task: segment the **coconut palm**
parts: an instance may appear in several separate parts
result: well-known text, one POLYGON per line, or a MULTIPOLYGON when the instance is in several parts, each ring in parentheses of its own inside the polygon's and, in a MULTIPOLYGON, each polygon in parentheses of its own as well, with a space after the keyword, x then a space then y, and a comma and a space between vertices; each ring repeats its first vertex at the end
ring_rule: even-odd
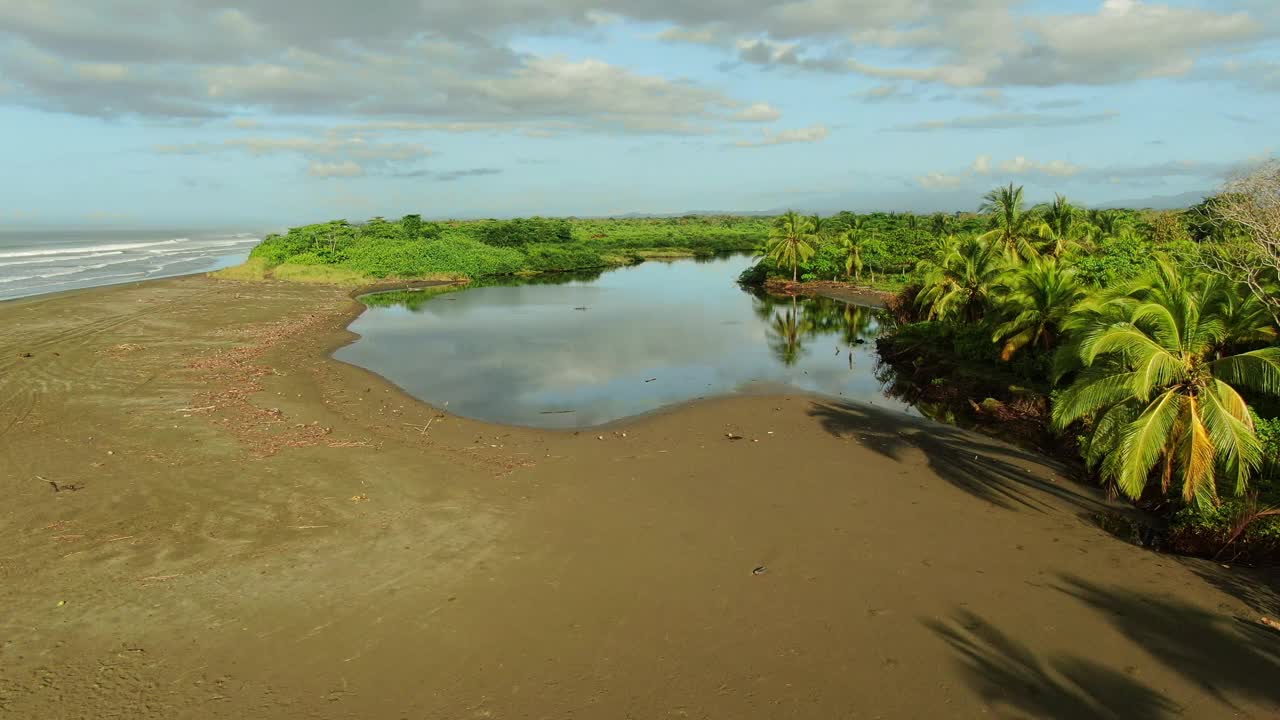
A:
POLYGON ((1036 258, 1007 275, 1000 285, 1003 295, 1001 303, 1006 314, 1010 319, 999 326, 994 333, 993 342, 1003 342, 1002 357, 1006 361, 1023 348, 1034 345, 1046 351, 1053 348, 1074 309, 1087 295, 1085 288, 1077 279, 1074 270, 1064 267, 1055 258, 1036 258))
POLYGON ((982 240, 992 240, 998 243, 1011 260, 1027 259, 1039 255, 1036 245, 1044 239, 1049 229, 1036 213, 1027 211, 1024 207, 1023 187, 1011 184, 1006 187, 999 187, 986 194, 980 212, 991 214, 992 229, 982 236, 982 240))
POLYGON ((911 241, 913 247, 917 245, 920 225, 919 218, 913 213, 908 212, 904 214, 904 225, 910 235, 911 241))
POLYGON ((1239 389, 1280 396, 1280 348, 1271 347, 1228 356, 1218 352, 1229 330, 1203 287, 1183 280, 1168 259, 1161 259, 1155 272, 1143 282, 1137 283, 1109 303, 1122 312, 1119 321, 1103 313, 1082 338, 1078 351, 1083 370, 1053 406, 1053 423, 1060 430, 1085 417, 1093 422, 1086 450, 1088 463, 1101 468, 1102 476, 1131 498, 1139 498, 1155 475, 1163 492, 1179 481, 1183 500, 1208 505, 1217 503, 1219 478, 1229 483, 1237 495, 1244 492, 1250 475, 1264 460, 1249 409, 1239 389))
POLYGON ((793 211, 789 211, 775 220, 765 252, 768 257, 784 267, 790 265, 793 270, 793 282, 798 281, 798 265, 808 260, 816 252, 813 243, 817 239, 812 220, 793 211))
POLYGON ((1042 248, 1042 253, 1057 257, 1061 257, 1080 244, 1087 232, 1087 227, 1080 219, 1080 211, 1061 194, 1056 194, 1054 202, 1044 207, 1042 211, 1044 226, 1043 235, 1046 241, 1042 248))
POLYGON ((926 308, 930 319, 958 319, 965 322, 977 322, 992 304, 996 288, 1006 264, 994 241, 968 236, 958 239, 954 237, 948 238, 948 247, 939 263, 928 261, 920 263, 924 276, 923 287, 916 300, 920 306, 926 308))
POLYGON ((815 214, 807 217, 812 229, 811 231, 816 240, 820 241, 828 237, 839 230, 835 218, 822 218, 819 214, 815 214))
POLYGON ((950 232, 953 222, 953 217, 945 213, 937 212, 930 216, 930 231, 939 239, 946 237, 950 232))
POLYGON ((839 236, 840 245, 844 254, 846 277, 852 276, 860 283, 860 275, 864 265, 863 253, 866 245, 867 233, 865 219, 860 217, 855 217, 847 221, 847 228, 839 236))
POLYGON ((1131 225, 1129 218, 1122 212, 1112 209, 1091 209, 1086 212, 1090 238, 1096 240, 1101 238, 1118 236, 1131 225))
POLYGON ((1259 298, 1245 287, 1222 276, 1212 275, 1204 279, 1204 296, 1224 325, 1224 342, 1217 352, 1225 354, 1275 343, 1278 336, 1278 330, 1268 309, 1259 298))

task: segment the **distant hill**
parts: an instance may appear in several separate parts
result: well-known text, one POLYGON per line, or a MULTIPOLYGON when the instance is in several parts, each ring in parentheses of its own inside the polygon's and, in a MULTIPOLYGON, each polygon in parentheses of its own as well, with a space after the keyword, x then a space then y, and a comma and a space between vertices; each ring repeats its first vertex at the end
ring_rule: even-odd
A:
POLYGON ((1208 191, 1193 191, 1174 195, 1149 197, 1145 198, 1111 202, 1095 206, 1104 209, 1118 208, 1135 209, 1153 209, 1162 210, 1183 209, 1191 207, 1197 204, 1213 193, 1208 191))

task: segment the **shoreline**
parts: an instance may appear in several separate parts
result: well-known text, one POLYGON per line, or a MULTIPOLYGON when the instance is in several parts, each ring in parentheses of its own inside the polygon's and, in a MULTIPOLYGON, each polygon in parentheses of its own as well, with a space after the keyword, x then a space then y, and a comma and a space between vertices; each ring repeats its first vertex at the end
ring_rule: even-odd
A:
POLYGON ((692 717, 968 716, 1009 711, 1055 717, 1081 707, 1135 714, 1156 695, 1194 717, 1267 716, 1280 707, 1272 682, 1277 662, 1251 629, 1277 602, 1251 572, 1152 553, 1113 539, 1083 517, 1108 503, 1096 489, 1074 483, 1041 458, 977 434, 800 394, 705 398, 583 433, 491 425, 438 412, 375 374, 330 357, 355 336, 347 326, 364 308, 350 289, 280 283, 239 283, 188 276, 0 302, 0 486, 8 497, 0 531, 0 603, 9 610, 0 639, 0 709, 25 717, 116 712, 138 717, 466 717, 480 706, 495 717, 587 715, 661 717, 680 707, 692 717), (1074 682, 1076 667, 1090 667, 1090 682, 1074 682))

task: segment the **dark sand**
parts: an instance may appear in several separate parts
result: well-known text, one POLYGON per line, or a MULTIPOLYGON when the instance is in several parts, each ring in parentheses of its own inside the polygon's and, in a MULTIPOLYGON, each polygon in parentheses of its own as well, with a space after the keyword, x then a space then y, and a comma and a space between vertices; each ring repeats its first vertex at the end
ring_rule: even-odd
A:
POLYGON ((193 277, 0 303, 0 716, 18 718, 645 718, 1277 717, 1280 712, 1280 635, 1257 621, 1278 611, 1275 590, 1243 569, 1158 555, 1113 539, 1088 520, 1105 502, 1039 458, 962 431, 799 395, 711 400, 582 434, 521 430, 438 416, 434 412, 369 373, 327 359, 360 307, 341 290, 276 284, 234 284, 193 277))

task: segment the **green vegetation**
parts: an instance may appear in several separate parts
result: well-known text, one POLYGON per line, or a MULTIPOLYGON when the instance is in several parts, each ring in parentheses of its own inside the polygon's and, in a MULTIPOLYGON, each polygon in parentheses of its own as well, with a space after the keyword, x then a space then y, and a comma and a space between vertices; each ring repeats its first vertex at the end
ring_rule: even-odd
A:
MULTIPOLYGON (((1280 165, 1273 164, 1227 187, 1224 192, 1186 211, 1083 210, 1059 194, 1047 205, 1028 207, 1021 186, 998 187, 985 196, 977 214, 933 215, 840 213, 828 218, 805 218, 790 212, 777 220, 760 262, 741 277, 743 283, 762 284, 772 275, 793 280, 894 278, 904 286, 890 306, 900 323, 879 341, 890 387, 939 417, 988 421, 1040 446, 1078 454, 1102 484, 1144 506, 1159 509, 1170 521, 1169 546, 1182 551, 1213 555, 1229 544, 1233 553, 1276 556, 1280 551, 1280 220, 1280 165)), ((771 336, 779 348, 793 347, 804 332, 799 319, 780 312, 771 336)))
POLYGON ((377 217, 359 226, 342 220, 290 229, 286 234, 269 236, 250 254, 250 263, 219 275, 231 279, 271 278, 359 285, 372 279, 479 278, 558 272, 623 265, 651 257, 690 257, 756 249, 769 232, 767 219, 732 217, 688 217, 664 219, 616 219, 594 220, 534 218, 501 220, 431 222, 410 214, 396 222, 377 217))
MULTIPOLYGON (((1104 485, 1146 507, 1157 508, 1170 519, 1170 547, 1210 555, 1231 544, 1233 553, 1275 556, 1280 550, 1280 321, 1280 239, 1280 172, 1270 167, 1247 181, 1188 211, 1082 210, 1059 194, 1051 204, 1027 208, 1021 187, 1000 187, 985 196, 980 214, 929 217, 839 214, 819 224, 809 219, 803 232, 780 231, 775 237, 801 236, 813 249, 807 253, 772 251, 743 280, 779 275, 808 279, 857 278, 862 271, 892 273, 908 284, 891 305, 901 323, 879 342, 888 365, 914 377, 915 401, 952 406, 939 414, 953 417, 963 412, 1007 426, 1036 427, 1027 439, 1077 453, 1104 485)), ((774 335, 785 345, 792 325, 783 312, 774 335)))

